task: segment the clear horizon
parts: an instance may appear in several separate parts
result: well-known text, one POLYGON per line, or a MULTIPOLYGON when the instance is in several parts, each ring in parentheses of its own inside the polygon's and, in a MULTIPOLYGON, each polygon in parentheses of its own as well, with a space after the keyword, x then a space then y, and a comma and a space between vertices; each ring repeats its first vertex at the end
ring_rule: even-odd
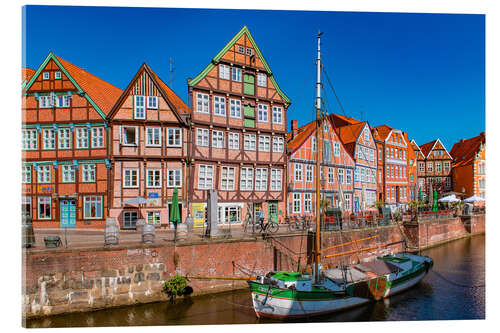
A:
MULTIPOLYGON (((26 6, 23 10, 23 65, 36 70, 50 51, 118 87, 124 89, 143 62, 147 63, 165 83, 169 83, 169 58, 173 58, 174 68, 173 90, 187 103, 187 79, 195 77, 244 25, 248 27, 272 70, 278 84, 292 102, 287 116, 289 130, 291 119, 297 119, 300 127, 314 119, 316 37, 318 29, 322 31, 322 54, 324 67, 343 105, 346 115, 368 121, 371 126, 387 125, 404 131, 420 145, 439 137, 448 150, 460 139, 473 137, 485 130, 485 16, 473 14, 429 14, 295 11, 148 8, 54 6, 26 6)), ((323 80, 325 95, 325 107, 328 112, 343 114, 338 105, 327 80, 323 80)))

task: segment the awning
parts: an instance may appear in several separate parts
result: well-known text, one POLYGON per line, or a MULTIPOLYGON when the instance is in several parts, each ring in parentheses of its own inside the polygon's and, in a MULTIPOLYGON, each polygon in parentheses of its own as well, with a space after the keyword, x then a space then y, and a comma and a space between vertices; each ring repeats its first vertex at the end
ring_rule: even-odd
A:
POLYGON ((138 205, 153 202, 153 200, 151 199, 145 199, 144 197, 138 196, 138 197, 124 201, 122 204, 127 205, 138 205))

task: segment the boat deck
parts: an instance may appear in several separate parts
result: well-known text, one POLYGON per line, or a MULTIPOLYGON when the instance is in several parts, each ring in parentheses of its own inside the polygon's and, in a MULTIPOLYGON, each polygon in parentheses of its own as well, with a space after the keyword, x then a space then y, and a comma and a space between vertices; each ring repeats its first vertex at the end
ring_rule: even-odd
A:
MULTIPOLYGON (((365 280, 370 277, 369 276, 358 270, 351 267, 348 267, 346 271, 347 279, 347 283, 350 283, 365 280)), ((324 271, 325 276, 337 284, 343 284, 344 282, 343 274, 343 270, 339 268, 331 268, 333 269, 328 269, 324 271)))

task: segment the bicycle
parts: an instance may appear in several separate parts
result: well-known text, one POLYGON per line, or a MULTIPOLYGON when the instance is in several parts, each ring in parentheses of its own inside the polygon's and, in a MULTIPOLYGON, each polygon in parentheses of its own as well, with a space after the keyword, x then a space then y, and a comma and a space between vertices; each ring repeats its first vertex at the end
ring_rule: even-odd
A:
POLYGON ((297 220, 293 221, 289 222, 288 227, 289 231, 294 232, 292 231, 296 231, 305 230, 309 228, 310 224, 309 220, 308 220, 304 218, 301 220, 295 219, 297 220))
POLYGON ((266 223, 265 225, 263 221, 259 223, 256 224, 257 230, 258 232, 267 233, 267 232, 272 233, 276 233, 279 229, 279 224, 276 222, 271 221, 273 220, 269 220, 267 224, 266 223))

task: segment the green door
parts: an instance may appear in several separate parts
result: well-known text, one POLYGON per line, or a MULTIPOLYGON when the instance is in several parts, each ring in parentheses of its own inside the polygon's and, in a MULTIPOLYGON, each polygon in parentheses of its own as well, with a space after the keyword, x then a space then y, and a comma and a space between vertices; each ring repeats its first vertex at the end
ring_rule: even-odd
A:
POLYGON ((273 223, 277 223, 278 221, 278 203, 276 202, 269 202, 268 205, 268 215, 270 219, 273 223))
POLYGON ((255 107, 249 105, 245 105, 244 108, 244 126, 246 127, 255 128, 255 107))
POLYGON ((60 227, 63 228, 72 228, 76 227, 76 204, 74 199, 65 199, 60 201, 60 227))
POLYGON ((250 95, 254 95, 254 89, 255 85, 254 84, 255 80, 255 76, 254 76, 250 74, 244 74, 244 93, 250 95))

